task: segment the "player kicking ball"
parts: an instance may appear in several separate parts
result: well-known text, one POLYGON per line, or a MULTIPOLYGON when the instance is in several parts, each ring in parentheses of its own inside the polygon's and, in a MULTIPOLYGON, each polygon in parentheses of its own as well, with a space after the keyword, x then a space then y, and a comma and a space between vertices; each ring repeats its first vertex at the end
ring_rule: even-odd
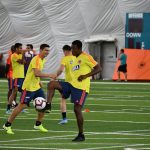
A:
MULTIPOLYGON (((14 134, 14 132, 12 130, 11 125, 12 123, 22 110, 28 106, 29 106, 30 101, 38 97, 41 97, 45 99, 45 95, 40 85, 41 85, 40 80, 41 76, 42 78, 46 77, 50 78, 54 78, 57 76, 53 74, 46 74, 41 72, 41 71, 43 68, 45 61, 45 59, 44 59, 49 53, 49 45, 45 44, 42 44, 40 47, 40 53, 32 59, 27 72, 25 79, 23 83, 22 89, 23 89, 20 99, 20 103, 18 105, 13 111, 8 120, 3 126, 3 127, 7 134, 14 134)), ((43 111, 38 111, 38 114, 36 122, 34 126, 34 128, 42 132, 48 132, 48 130, 47 129, 43 127, 42 123, 44 116, 45 112, 43 111)))
POLYGON ((47 107, 52 104, 51 103, 52 99, 54 95, 55 89, 56 89, 62 94, 62 98, 66 99, 70 97, 71 95, 71 100, 73 104, 74 102, 74 110, 77 122, 78 130, 78 135, 71 141, 76 142, 80 142, 85 140, 84 129, 83 131, 83 126, 84 120, 83 122, 82 108, 84 105, 84 103, 89 92, 90 84, 90 76, 94 75, 101 71, 101 68, 99 64, 94 60, 92 56, 83 52, 82 51, 82 42, 78 40, 72 42, 72 53, 75 58, 73 62, 72 63, 72 69, 71 67, 72 75, 72 79, 69 83, 67 82, 55 81, 51 81, 48 86, 48 90, 47 107))

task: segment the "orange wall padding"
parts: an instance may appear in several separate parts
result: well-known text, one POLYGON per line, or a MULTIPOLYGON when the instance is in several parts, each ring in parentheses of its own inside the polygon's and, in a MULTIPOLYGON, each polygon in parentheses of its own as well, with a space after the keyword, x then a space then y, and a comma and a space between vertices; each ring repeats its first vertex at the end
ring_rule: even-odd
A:
MULTIPOLYGON (((150 50, 133 49, 124 49, 124 52, 127 56, 127 75, 128 80, 150 80, 150 50)), ((112 78, 113 80, 117 80, 118 78, 117 74, 118 66, 120 65, 120 61, 118 60, 115 67, 114 73, 112 78)), ((124 80, 124 76, 122 72, 121 73, 121 80, 124 80)))

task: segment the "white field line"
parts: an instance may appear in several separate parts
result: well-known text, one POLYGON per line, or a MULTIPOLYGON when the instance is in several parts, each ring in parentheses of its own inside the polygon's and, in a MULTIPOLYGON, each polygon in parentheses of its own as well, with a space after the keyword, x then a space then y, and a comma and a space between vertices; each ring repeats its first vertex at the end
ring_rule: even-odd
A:
MULTIPOLYGON (((134 99, 132 100, 132 98, 146 97, 145 96, 144 94, 144 96, 136 95, 110 95, 106 94, 108 95, 104 94, 99 94, 101 93, 97 94, 90 94, 87 99, 90 100, 106 100, 121 101, 127 101, 125 100, 130 101, 147 101, 149 102, 149 99, 145 100, 146 99, 137 99, 139 100, 134 99), (95 98, 97 97, 91 97, 94 95, 99 95, 100 97, 95 98), (121 99, 122 98, 124 99, 121 99)), ((55 101, 59 101, 62 99, 59 97, 55 97, 55 99, 54 97, 55 101)), ((7 97, 7 93, 5 96, 0 96, 2 98, 6 98, 6 101, 7 101, 6 95, 7 97)), ((21 96, 17 96, 17 99, 21 98, 19 97, 21 96)), ((68 102, 70 99, 67 99, 68 102)), ((149 96, 150 98, 150 95, 146 95, 149 96)), ((3 93, 2 91, 1 94, 3 93)))
MULTIPOLYGON (((113 121, 103 120, 90 120, 86 119, 85 122, 104 122, 115 123, 113 122, 117 123, 115 122, 120 123, 124 123, 139 124, 150 124, 150 122, 146 121, 148 122, 144 121, 143 122, 135 121, 127 121, 129 120, 121 121, 117 121, 111 120, 113 121)), ((19 120, 35 120, 36 115, 34 118, 30 117, 30 119, 28 115, 23 117, 21 115, 21 117, 19 116, 15 119, 19 120)), ((52 120, 50 121, 54 120, 52 121, 58 121, 61 119, 53 119, 43 118, 46 120, 52 120)), ((3 116, 5 117, 0 117, 1 119, 5 119, 8 117, 6 116, 7 117, 3 116)), ((76 121, 76 119, 68 119, 71 121, 76 121)), ((51 114, 53 114, 52 112, 51 114)), ((56 114, 55 112, 54 114, 56 114)), ((58 114, 60 114, 59 112, 58 114)))
MULTIPOLYGON (((95 93, 90 92, 89 94, 90 96, 93 95, 100 95, 100 96, 108 94, 107 95, 109 96, 118 98, 116 97, 120 98, 118 97, 123 96, 125 98, 126 98, 130 97, 128 98, 133 97, 145 97, 141 95, 137 95, 139 96, 136 95, 129 95, 129 92, 132 93, 134 92, 135 94, 138 93, 148 93, 149 95, 149 91, 145 92, 140 90, 141 91, 130 91, 130 89, 125 90, 127 91, 123 90, 124 91, 120 90, 107 90, 107 89, 104 91, 105 90, 101 91, 101 89, 97 89, 99 90, 95 90, 94 89, 95 93), (112 95, 114 96, 109 95, 110 92, 110 95, 113 91, 113 93, 116 92, 128 92, 128 95, 123 95, 123 93, 120 93, 122 94, 118 96, 116 95, 112 95)), ((1 94, 7 94, 7 88, 3 88, 1 91, 1 94)), ((56 95, 60 95, 57 91, 55 94, 56 95)), ((91 91, 93 91, 92 89, 91 91)))
POLYGON ((138 149, 128 148, 123 149, 126 150, 136 150, 138 149))
MULTIPOLYGON (((93 94, 100 95, 106 95, 102 93, 109 92, 130 92, 134 93, 132 92, 137 93, 142 93, 146 90, 148 89, 144 89, 142 90, 139 88, 140 91, 131 91, 131 89, 125 89, 123 90, 119 89, 121 90, 114 89, 116 90, 112 89, 114 90, 110 89, 105 89, 104 91, 104 88, 101 92, 101 88, 100 88, 96 90, 93 88, 94 89, 90 89, 90 91, 94 91, 95 92, 90 92, 90 95, 95 95, 93 94)), ((7 93, 8 89, 7 87, 1 87, 4 89, 1 89, 1 93, 7 93)), ((59 95, 60 95, 58 92, 54 94, 59 95)), ((147 94, 149 91, 146 91, 147 94)))
MULTIPOLYGON (((89 112, 88 113, 108 113, 112 114, 113 113, 118 114, 116 113, 123 114, 131 114, 144 115, 149 115, 150 113, 146 113, 134 112, 128 112, 117 110, 111 110, 97 111, 92 111, 92 110, 89 112)), ((51 114, 61 114, 59 113, 55 113, 51 112, 51 114)), ((85 112, 84 110, 81 112, 86 113, 88 112, 85 112)), ((73 112, 69 111, 71 112, 69 113, 75 113, 73 112)))
MULTIPOLYGON (((127 86, 123 86, 121 87, 124 87, 125 91, 126 89, 130 89, 133 90, 133 88, 136 90, 140 89, 143 90, 148 90, 147 86, 148 88, 150 85, 150 84, 148 85, 141 85, 135 84, 135 86, 129 86, 131 85, 127 86), (136 86, 137 85, 139 86, 136 86)), ((97 85, 97 86, 93 84, 91 85, 91 89, 96 89, 96 90, 100 88, 98 87, 103 87, 99 85, 97 85)), ((113 86, 113 89, 117 89, 115 90, 119 89, 119 91, 121 86, 120 85, 119 86, 117 85, 118 86, 113 86)), ((105 87, 103 88, 110 90, 108 89, 112 89, 112 86, 102 86, 105 87)), ((110 85, 112 84, 107 84, 110 85)), ((103 85, 103 84, 102 83, 102 85, 103 85)))
MULTIPOLYGON (((91 80, 91 84, 129 84, 133 85, 131 84, 136 85, 136 84, 143 85, 150 85, 150 82, 112 82, 114 81, 110 82, 112 81, 108 82, 92 82, 91 80)), ((1 83, 6 82, 8 82, 7 79, 5 80, 0 80, 1 83)), ((43 83, 47 83, 50 81, 40 81, 43 83)))
MULTIPOLYGON (((97 100, 106 101, 115 101, 118 102, 116 101, 123 102, 142 102, 143 100, 144 104, 146 102, 150 103, 150 100, 148 99, 137 99, 139 100, 135 99, 141 97, 139 96, 140 97, 136 96, 134 98, 130 97, 129 98, 127 94, 124 98, 123 96, 117 97, 108 97, 110 98, 106 97, 96 97, 98 98, 94 97, 91 97, 91 96, 86 99, 90 100, 94 100, 99 101, 97 100)), ((143 95, 142 97, 144 97, 143 95)))
MULTIPOLYGON (((150 144, 134 144, 130 145, 132 144, 128 145, 124 144, 126 145, 119 146, 121 145, 115 146, 105 146, 101 147, 89 148, 79 149, 82 150, 97 150, 101 149, 116 148, 122 148, 120 147, 124 148, 128 147, 132 146, 130 147, 144 146, 150 145, 150 144)), ((4 146, 0 146, 0 148, 9 148, 7 149, 11 148, 12 150, 12 148, 17 149, 43 149, 44 150, 44 149, 59 150, 78 150, 76 149, 67 149, 53 148, 41 148, 37 147, 39 148, 35 147, 12 147, 4 146)), ((141 150, 141 148, 139 149, 132 149, 135 150, 141 150)), ((132 150, 131 148, 130 150, 132 150)))
POLYGON ((114 111, 112 110, 106 110, 102 111, 89 111, 91 112, 95 112, 108 113, 113 114, 113 113, 117 114, 115 113, 124 114, 131 114, 144 115, 149 115, 150 113, 146 113, 132 112, 123 112, 119 110, 114 111))
MULTIPOLYGON (((77 136, 75 135, 64 135, 62 136, 52 136, 44 137, 34 138, 22 139, 10 140, 4 141, 0 141, 0 143, 5 143, 12 142, 25 141, 29 141, 32 140, 30 141, 43 140, 41 141, 45 140, 49 140, 52 139, 53 140, 59 138, 61 138, 62 141, 62 138, 71 137, 77 136)), ((88 135, 87 133, 86 135, 88 135)), ((90 133, 89 135, 91 135, 90 133)))
MULTIPOLYGON (((107 99, 111 99, 122 98, 126 99, 133 98, 140 98, 138 97, 142 98, 145 97, 145 95, 140 95, 142 96, 136 95, 128 95, 130 94, 126 95, 121 95, 123 94, 119 95, 121 94, 117 95, 111 95, 113 94, 108 95, 108 93, 106 94, 100 94, 100 93, 97 95, 101 96, 97 98, 99 99, 106 98, 107 99)), ((88 98, 90 99, 94 99, 96 97, 91 96, 93 95, 91 94, 90 93, 88 98)), ((140 99, 142 100, 144 99, 140 99)), ((149 96, 149 95, 148 94, 148 96, 149 96)))
MULTIPOLYGON (((89 142, 87 143, 82 143, 82 145, 102 145, 106 144, 110 145, 115 144, 121 144, 119 143, 98 143, 100 142, 96 143, 92 143, 94 142, 90 143, 89 142)), ((29 145, 47 145, 51 144, 52 145, 56 145, 56 143, 37 143, 35 144, 28 144, 29 145)), ((23 146, 27 144, 22 144, 21 142, 21 144, 17 144, 13 143, 14 144, 0 144, 4 146, 11 145, 22 145, 23 146)), ((59 145, 65 145, 63 144, 72 145, 76 145, 76 143, 57 143, 59 145)), ((67 138, 65 139, 69 139, 71 138, 67 138)), ((62 138, 61 137, 61 139, 62 139, 62 138)), ((64 138, 63 137, 63 139, 64 139, 64 138)), ((43 142, 43 141, 42 140, 42 142, 43 142)))
MULTIPOLYGON (((150 129, 147 130, 132 130, 126 131, 128 130, 123 131, 109 132, 85 132, 86 134, 91 135, 95 134, 95 135, 99 134, 103 134, 108 133, 106 134, 111 134, 114 133, 112 134, 116 133, 120 133, 118 134, 122 133, 120 134, 125 133, 134 133, 138 132, 136 133, 141 132, 147 132, 145 133, 150 132, 150 129)), ((69 131, 63 130, 65 131, 59 130, 60 131, 53 130, 49 130, 49 132, 55 133, 59 132, 57 133, 67 133, 65 132, 69 133, 68 132, 72 133, 76 133, 76 131, 69 131)), ((32 129, 34 130, 30 130, 24 129, 25 130, 21 129, 12 129, 16 131, 21 131, 25 132, 28 131, 26 132, 30 131, 33 132, 31 131, 35 132, 33 131, 40 132, 38 130, 32 129)), ((5 129, 0 129, 1 131, 5 129)))
MULTIPOLYGON (((110 148, 112 149, 113 148, 119 148, 123 147, 121 148, 132 147, 142 146, 146 146, 150 145, 150 144, 132 144, 126 145, 126 144, 123 146, 109 146, 101 147, 91 148, 79 149, 82 150, 98 150, 103 149, 101 150, 110 148)), ((141 150, 141 148, 139 149, 135 148, 137 149, 133 149, 134 150, 141 150)), ((149 147, 149 149, 150 149, 150 148, 149 147)), ((132 149, 131 149, 131 150, 132 150, 132 149)))
MULTIPOLYGON (((47 140, 48 138, 48 140, 52 139, 56 139, 61 138, 61 141, 63 137, 63 140, 65 136, 65 138, 68 137, 72 137, 72 135, 66 135, 64 136, 58 136, 48 137, 36 138, 26 139, 12 140, 4 141, 0 141, 0 143, 5 143, 18 141, 22 141, 35 140, 47 140)), ((93 148, 88 148, 88 150, 101 149, 111 148, 115 148, 124 147, 124 146, 111 146, 103 147, 105 146, 101 147, 93 148)), ((22 149, 20 148, 29 149, 35 149, 38 147, 12 147, 8 146, 10 147, 6 146, 0 146, 0 148, 9 148, 7 149, 11 148, 22 149)), ((125 147, 136 146, 141 146, 150 145, 150 144, 141 144, 127 145, 125 144, 125 147)), ((85 149, 81 149, 83 150, 87 150, 87 148, 85 149)), ((44 148, 38 148, 41 149, 46 149, 44 148)), ((104 138, 107 139, 111 139, 109 138, 104 138)), ((122 138, 117 138, 120 139, 122 138)), ((102 134, 104 134, 103 132, 102 134)), ((86 135, 88 135, 87 133, 86 135)), ((113 137, 112 139, 114 139, 113 137)), ((72 142, 71 144, 73 144, 72 142)), ((52 147, 51 149, 53 149, 52 147)), ((58 148, 56 149, 58 150, 58 148)))
MULTIPOLYGON (((139 133, 135 133, 135 131, 133 132, 122 131, 119 131, 115 132, 85 132, 85 135, 118 135, 133 136, 140 136, 137 138, 133 137, 133 138, 132 137, 128 138, 124 138, 123 136, 123 138, 119 137, 120 138, 116 138, 115 139, 143 139, 147 138, 145 139, 150 139, 149 136, 150 138, 150 134, 139 133), (144 138, 139 137, 141 136, 144 138)), ((47 132, 54 133, 69 133, 67 132, 73 133, 77 133, 74 131, 60 131, 50 130, 47 132)), ((17 129, 13 129, 14 131, 25 132, 40 132, 36 130, 29 130, 17 129)), ((62 139, 62 138, 63 137, 63 139, 70 139, 71 138, 66 138, 65 134, 64 137, 63 136, 59 136, 58 137, 57 135, 57 139, 62 139)), ((105 139, 114 139, 114 138, 102 138, 102 140, 105 139)), ((99 138, 86 138, 89 139, 101 139, 99 138)), ((53 139, 51 138, 53 137, 46 137, 46 139, 49 138, 53 139)), ((72 135, 67 135, 67 137, 70 136, 72 137, 72 135)), ((4 129, 0 129, 2 131, 4 131, 4 129)), ((0 143, 2 142, 6 142, 4 141, 0 141, 0 143)), ((56 136, 52 136, 55 138, 56 136)), ((36 139, 38 138, 34 138, 32 139, 36 139)), ((41 137, 40 139, 42 139, 41 137)), ((45 141, 45 138, 44 139, 45 141)))
MULTIPOLYGON (((94 145, 92 146, 97 145, 103 145, 101 146, 106 145, 114 146, 117 145, 115 146, 119 145, 125 145, 125 143, 91 143, 87 142, 89 143, 82 143, 82 145, 87 145, 85 146, 90 145, 94 145)), ((38 144, 38 147, 44 145, 55 145, 57 144, 56 143, 44 143, 42 142, 43 143, 29 144, 28 145, 28 146, 32 145, 33 146, 37 146, 38 144)), ((16 146, 17 147, 21 145, 21 146, 25 146, 28 144, 24 144, 20 143, 22 144, 1 144, 2 147, 8 146, 10 149, 10 146, 14 146, 12 147, 16 146)), ((65 144, 66 145, 76 145, 76 143, 65 143, 65 144)), ((64 144, 64 143, 57 143, 58 144, 56 145, 60 145, 64 144)), ((85 149, 80 149, 83 150, 85 149)), ((126 146, 122 146, 124 147, 126 146)), ((127 150, 126 148, 125 150, 127 150)))
MULTIPOLYGON (((137 108, 138 111, 140 106, 141 107, 150 108, 150 106, 146 106, 142 105, 144 106, 140 105, 129 105, 115 104, 116 105, 112 104, 114 105, 106 104, 96 104, 92 103, 92 104, 89 103, 84 105, 88 106, 86 105, 93 106, 104 106, 111 107, 109 106, 114 107, 118 106, 121 107, 119 106, 124 107, 124 106, 127 107, 125 106, 130 107, 138 107, 138 110, 137 108)), ((55 105, 60 105, 60 103, 54 102, 52 103, 55 105)), ((6 102, 0 102, 0 104, 6 104, 6 102)), ((71 103, 67 103, 67 105, 74 105, 71 103)), ((133 109, 133 110, 137 110, 135 109, 133 109)), ((32 101, 31 104, 32 106, 32 101)), ((0 110, 2 110, 1 108, 0 110)), ((141 101, 142 101, 142 100, 141 99, 141 101)), ((149 101, 150 103, 150 100, 149 101)), ((132 110, 132 109, 131 109, 131 110, 132 110)))
MULTIPOLYGON (((94 142, 90 143, 91 142, 86 143, 83 142, 82 145, 106 145, 104 144, 108 145, 112 145, 125 144, 123 143, 106 143, 102 142, 104 143, 98 143, 100 142, 96 143, 92 143, 94 142)), ((36 145, 55 145, 57 144, 56 143, 50 143, 45 142, 45 144, 42 140, 42 143, 37 143, 33 144, 32 142, 32 144, 28 144, 29 145, 33 145, 31 146, 36 145)), ((19 145, 24 146, 25 145, 26 147, 27 144, 24 144, 20 143, 22 144, 18 144, 12 143, 14 144, 10 144, 6 143, 8 144, 0 144, 3 146, 10 146, 14 145, 17 146, 21 146, 19 145)), ((66 145, 76 145, 76 143, 65 143, 65 144, 66 145)), ((64 144, 64 143, 57 143, 58 144, 56 145, 60 145, 64 144)), ((71 139, 69 138, 64 138, 67 139, 71 139)), ((62 141, 62 138, 61 139, 62 141)))
MULTIPOLYGON (((102 92, 103 90, 106 91, 104 90, 108 91, 106 90, 115 91, 113 90, 118 91, 116 90, 121 91, 123 91, 118 87, 113 87, 113 89, 109 87, 104 87, 102 91, 101 90, 102 88, 102 86, 101 85, 96 87, 92 86, 90 87, 90 91, 91 91, 95 90, 93 91, 97 92, 101 91, 102 92)), ((134 87, 134 91, 136 90, 145 91, 143 90, 148 90, 148 88, 146 87, 134 87)), ((1 91, 3 91, 8 90, 8 86, 3 86, 5 85, 1 86, 0 84, 0 88, 2 88, 1 91)), ((132 88, 130 87, 124 87, 124 90, 127 91, 132 90, 133 92, 133 86, 132 88)), ((46 89, 46 87, 43 87, 43 89, 46 89)))
POLYGON ((54 148, 50 148, 36 147, 12 147, 4 146, 0 146, 0 148, 1 148, 5 149, 3 148, 11 149, 25 149, 38 150, 36 149, 43 150, 73 150, 71 149, 64 149, 54 148))
MULTIPOLYGON (((117 104, 113 105, 107 104, 97 104, 91 103, 93 104, 88 103, 88 104, 85 105, 96 106, 108 106, 109 107, 110 106, 129 106, 127 107, 131 106, 135 107, 139 107, 139 105, 122 105, 118 104, 118 105, 117 104)), ((53 103, 53 104, 60 105, 60 103, 54 102, 53 103)), ((140 104, 140 107, 150 107, 150 106, 141 106, 140 104)), ((2 104, 6 104, 6 102, 0 102, 2 104)), ((67 105, 72 105, 72 103, 67 103, 67 105)), ((32 102, 31 103, 32 105, 32 102)))
MULTIPOLYGON (((61 136, 52 136, 37 138, 20 139, 12 140, 0 141, 0 143, 4 144, 3 143, 17 142, 24 141, 33 141, 42 140, 40 141, 47 140, 52 140, 56 139, 59 140, 60 139, 61 140, 65 138, 66 139, 73 139, 71 137, 76 136, 74 135, 65 135, 61 136), (66 137, 70 137, 70 138, 66 138, 66 137)), ((124 140, 129 139, 133 139, 135 138, 117 138, 118 140, 122 140, 123 139, 124 140)), ((115 138, 98 138, 100 140, 106 139, 110 140, 111 139, 111 140, 115 138)), ((96 139, 94 138, 85 138, 88 139, 96 139)), ((115 135, 119 135, 121 134, 115 133, 115 135)), ((140 136, 144 136, 144 135, 137 135, 140 136)), ((91 134, 87 134, 85 135, 89 135, 91 134)), ((104 134, 103 132, 102 136, 104 134)), ((111 134, 109 133, 108 133, 106 134, 111 134)), ((145 135, 145 137, 146 136, 148 135, 145 135)))
MULTIPOLYGON (((126 90, 130 90, 129 89, 133 90, 133 88, 136 90, 140 89, 143 90, 149 90, 146 88, 150 86, 150 82, 146 83, 131 83, 131 82, 127 84, 123 84, 126 85, 143 85, 141 87, 137 86, 138 87, 134 86, 135 87, 129 86, 124 86, 125 91, 126 90)), ((98 87, 103 87, 101 85, 115 85, 111 82, 106 82, 108 83, 104 82, 91 82, 90 90, 91 88, 92 90, 95 89, 96 90, 100 88, 98 87), (94 86, 94 85, 98 85, 99 86, 94 86)), ((5 82, 0 82, 0 88, 1 87, 8 88, 8 84, 1 84, 2 83, 7 83, 5 82)), ((118 87, 114 86, 113 86, 113 90, 119 90, 121 89, 117 86, 118 87)), ((47 87, 47 83, 46 85, 44 81, 43 84, 44 82, 43 87, 45 90, 47 87)), ((107 90, 112 89, 111 87, 105 86, 104 89, 109 89, 107 90)), ((116 85, 118 85, 117 83, 116 85)), ((120 84, 119 85, 120 87, 120 84)))
MULTIPOLYGON (((145 140, 150 140, 150 138, 149 137, 137 138, 133 137, 133 138, 128 137, 130 138, 116 138, 116 137, 110 138, 100 138, 102 137, 96 138, 89 138, 89 137, 85 139, 90 140, 103 140, 101 141, 105 140, 109 140, 107 141, 112 140, 114 140, 114 139, 115 138, 115 140, 145 140)), ((59 141, 62 142, 62 140, 71 140, 74 138, 68 138, 62 137, 64 138, 60 137, 61 138, 57 137, 57 140, 61 140, 59 141)), ((93 143, 88 142, 87 144, 92 144, 95 145, 100 143, 95 143, 91 142, 93 143)), ((52 141, 55 139, 48 139, 49 141, 52 140, 52 141)), ((11 144, 14 145, 20 145, 18 144, 11 144)), ((0 145, 4 145, 6 144, 2 144, 0 145)), ((3 142, 2 140, 0 143, 3 142)), ((59 144, 58 142, 57 144, 59 144)))
POLYGON ((142 148, 136 150, 150 150, 150 146, 149 148, 142 148))
MULTIPOLYGON (((139 115, 149 115, 150 113, 138 112, 131 112, 116 110, 110 110, 96 111, 92 111, 92 110, 89 112, 88 113, 100 113, 113 114, 131 114, 136 115, 134 114, 139 115)), ((61 114, 59 113, 53 113, 53 111, 49 114, 61 114)), ((86 113, 88 112, 85 112, 84 110, 81 112, 86 113)), ((5 109, 0 109, 1 110, 7 110, 5 109)), ((75 112, 71 112, 69 113, 73 113, 75 112)))
MULTIPOLYGON (((142 102, 143 100, 144 104, 146 102, 150 103, 150 100, 148 99, 137 99, 139 100, 133 99, 129 99, 133 97, 127 97, 129 96, 123 97, 119 96, 121 97, 108 97, 110 98, 104 97, 91 97, 91 96, 87 98, 87 102, 89 100, 93 100, 100 101, 98 100, 105 101, 117 101, 124 102, 122 101, 129 102, 142 102), (122 99, 119 98, 124 98, 122 99)), ((56 99, 52 102, 55 104, 55 102, 59 102, 60 100, 60 98, 53 98, 56 99)), ((69 102, 70 100, 71 99, 67 99, 67 104, 73 104, 69 102)), ((98 105, 96 104, 85 104, 88 105, 98 105)), ((0 97, 1 98, 5 98, 7 97, 1 96, 0 97)), ((20 98, 21 97, 17 97, 18 101, 20 98)), ((1 103, 7 103, 7 101, 5 102, 0 102, 1 103)), ((138 98, 138 96, 137 96, 133 98, 138 98)), ((146 107, 150 107, 150 106, 148 106, 146 107)))
MULTIPOLYGON (((118 93, 118 92, 121 92, 121 93, 133 93, 134 92, 135 95, 137 92, 139 94, 141 93, 141 94, 145 94, 146 93, 146 94, 149 94, 149 91, 146 92, 146 91, 129 91, 129 90, 126 90, 126 91, 125 90, 120 90, 120 91, 117 90, 112 90, 110 91, 110 90, 107 90, 105 91, 103 90, 103 91, 99 91, 100 93, 89 93, 90 95, 102 95, 100 93, 118 93)), ((4 91, 1 91, 1 94, 7 94, 7 91, 4 90, 4 91)), ((56 95, 61 95, 59 93, 55 93, 56 95)))
POLYGON ((123 90, 119 90, 121 91, 115 90, 106 90, 104 91, 99 91, 99 93, 90 93, 90 95, 100 95, 100 93, 119 93, 117 92, 125 93, 123 92, 128 93, 135 93, 133 94, 139 93, 137 94, 144 93, 142 94, 147 93, 149 94, 149 91, 145 92, 147 91, 131 91, 125 90, 127 91, 123 90))

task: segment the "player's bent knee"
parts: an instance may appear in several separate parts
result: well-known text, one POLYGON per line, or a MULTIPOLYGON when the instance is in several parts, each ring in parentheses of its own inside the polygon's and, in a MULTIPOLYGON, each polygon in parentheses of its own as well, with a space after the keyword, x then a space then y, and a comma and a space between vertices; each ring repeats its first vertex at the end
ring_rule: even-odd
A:
POLYGON ((48 88, 50 89, 54 88, 55 84, 56 81, 52 81, 48 83, 48 88))
POLYGON ((60 89, 60 85, 58 81, 51 81, 48 85, 48 89, 50 90, 51 89, 60 89))
POLYGON ((74 108, 74 112, 77 114, 81 112, 82 108, 81 107, 79 104, 75 104, 74 108))

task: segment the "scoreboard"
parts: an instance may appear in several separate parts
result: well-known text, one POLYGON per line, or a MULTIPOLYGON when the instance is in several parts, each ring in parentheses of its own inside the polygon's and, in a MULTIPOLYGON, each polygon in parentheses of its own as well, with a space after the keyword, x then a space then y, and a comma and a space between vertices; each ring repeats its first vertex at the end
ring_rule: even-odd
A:
POLYGON ((128 13, 126 14, 126 18, 125 35, 125 48, 138 49, 150 49, 150 13, 128 13))

